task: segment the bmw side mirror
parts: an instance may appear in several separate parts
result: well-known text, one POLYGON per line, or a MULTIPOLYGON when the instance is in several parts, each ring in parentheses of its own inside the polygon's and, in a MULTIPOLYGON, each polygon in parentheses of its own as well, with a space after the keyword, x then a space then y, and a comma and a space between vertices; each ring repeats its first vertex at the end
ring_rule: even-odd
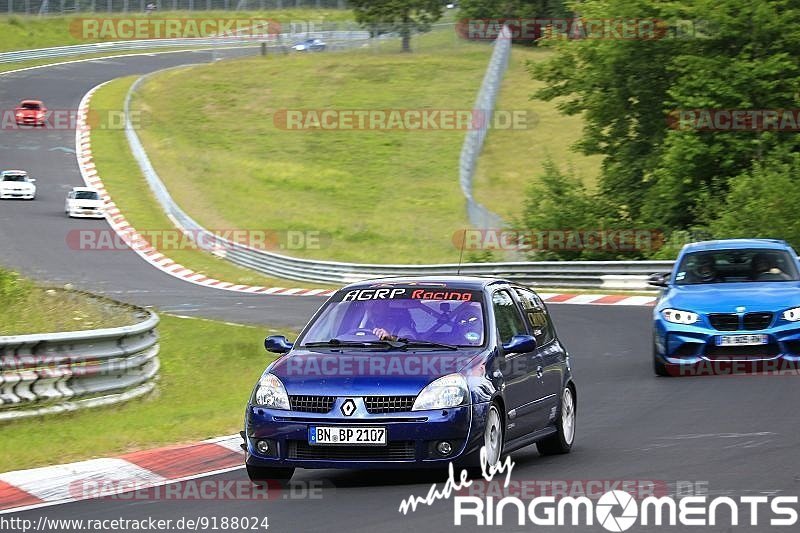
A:
POLYGON ((537 343, 534 337, 529 335, 514 335, 508 343, 503 344, 503 350, 505 354, 522 353, 532 352, 536 349, 537 343))
POLYGON ((266 337, 264 344, 265 349, 269 352, 282 354, 290 351, 294 343, 290 343, 284 335, 275 335, 266 337))
POLYGON ((670 273, 655 273, 650 275, 647 281, 648 285, 658 287, 667 287, 670 273))

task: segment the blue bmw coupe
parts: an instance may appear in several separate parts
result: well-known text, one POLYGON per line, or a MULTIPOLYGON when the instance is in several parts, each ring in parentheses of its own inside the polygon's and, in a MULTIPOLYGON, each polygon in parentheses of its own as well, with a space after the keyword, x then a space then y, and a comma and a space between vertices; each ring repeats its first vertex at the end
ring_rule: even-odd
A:
POLYGON ((495 465, 502 454, 535 443, 542 454, 569 453, 574 440, 577 398, 568 353, 557 336, 546 307, 535 291, 502 280, 461 277, 423 277, 415 278, 371 280, 350 285, 336 292, 318 311, 293 344, 280 335, 265 339, 266 350, 282 354, 263 371, 246 407, 244 437, 247 471, 252 480, 287 480, 297 468, 390 468, 445 467, 451 461, 460 466, 495 465))
POLYGON ((657 375, 687 375, 797 370, 800 358, 800 266, 796 252, 785 241, 762 239, 731 239, 688 244, 681 250, 672 273, 651 276, 650 284, 661 287, 662 293, 654 309, 654 370, 657 375))

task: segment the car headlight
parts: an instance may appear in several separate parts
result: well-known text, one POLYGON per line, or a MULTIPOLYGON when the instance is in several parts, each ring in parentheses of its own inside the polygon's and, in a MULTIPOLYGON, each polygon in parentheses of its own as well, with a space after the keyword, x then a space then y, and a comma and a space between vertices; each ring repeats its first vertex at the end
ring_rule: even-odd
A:
POLYGON ((273 409, 289 410, 290 406, 288 396, 285 388, 281 381, 277 377, 272 374, 267 373, 261 377, 254 393, 254 403, 259 406, 267 407, 273 409))
POLYGON ((797 308, 792 308, 784 311, 782 315, 783 319, 789 321, 793 322, 800 321, 800 307, 795 307, 797 308))
POLYGON ((687 311, 672 309, 665 309, 661 311, 662 316, 666 321, 674 323, 687 325, 695 323, 699 320, 699 314, 687 311))
POLYGON ((462 405, 467 399, 469 394, 466 379, 459 374, 451 374, 437 379, 426 386, 417 397, 412 407, 412 411, 428 410, 446 408, 462 405))

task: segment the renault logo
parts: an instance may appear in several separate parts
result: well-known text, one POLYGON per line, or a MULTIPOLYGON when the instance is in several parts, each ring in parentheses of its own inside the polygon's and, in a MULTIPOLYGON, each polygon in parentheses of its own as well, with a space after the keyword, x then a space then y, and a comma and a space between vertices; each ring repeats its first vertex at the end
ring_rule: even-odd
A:
POLYGON ((350 416, 355 413, 357 408, 354 400, 349 398, 342 403, 340 410, 344 416, 350 416))

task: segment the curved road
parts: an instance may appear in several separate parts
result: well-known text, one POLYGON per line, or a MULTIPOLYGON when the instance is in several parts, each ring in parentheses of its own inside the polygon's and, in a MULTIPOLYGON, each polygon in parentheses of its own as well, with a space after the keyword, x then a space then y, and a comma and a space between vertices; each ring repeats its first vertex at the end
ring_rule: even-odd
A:
MULTIPOLYGON (((690 483, 711 495, 797 495, 800 490, 798 399, 797 377, 752 376, 672 379, 654 378, 649 361, 649 309, 629 307, 552 306, 560 334, 573 355, 579 390, 578 439, 572 455, 543 458, 531 447, 515 453, 514 481, 629 480, 651 481, 671 492, 690 483)), ((255 323, 301 325, 322 300, 318 298, 235 294, 191 285, 155 270, 132 252, 76 252, 66 248, 65 232, 72 227, 104 227, 106 222, 67 222, 60 210, 66 189, 81 182, 74 156, 56 148, 74 148, 73 132, 27 130, 0 132, 0 160, 5 168, 27 168, 39 179, 40 197, 36 202, 3 202, 0 206, 0 262, 39 279, 68 283, 170 311, 255 323)), ((322 490, 305 499, 302 490, 281 493, 274 501, 231 500, 145 501, 111 500, 78 502, 15 514, 35 521, 41 515, 53 518, 126 518, 269 517, 270 531, 437 531, 453 527, 452 502, 438 502, 406 516, 398 514, 400 500, 412 494, 424 497, 431 482, 442 480, 438 474, 412 472, 325 471, 297 471, 295 484, 323 482, 322 490)), ((142 73, 182 63, 209 60, 208 52, 113 59, 68 65, 0 76, 0 104, 7 110, 23 97, 42 97, 52 109, 75 108, 84 93, 102 81, 129 74, 142 73)), ((247 481, 243 469, 205 479, 216 481, 247 481)), ((556 531, 606 531, 598 526, 535 528, 556 531)), ((631 531, 662 529, 666 531, 699 530, 695 528, 634 526, 631 531)), ((530 525, 507 527, 517 532, 535 529, 530 525)), ((740 517, 747 524, 750 515, 744 510, 740 517)), ((707 529, 728 532, 727 526, 707 529)), ((748 531, 768 531, 765 525, 748 531)))
MULTIPOLYGON (((62 211, 66 193, 72 186, 83 185, 74 152, 75 130, 0 127, 0 167, 4 169, 26 169, 37 179, 37 199, 33 201, 0 201, 0 264, 16 269, 30 277, 59 284, 70 282, 80 287, 142 305, 153 305, 163 310, 184 315, 200 315, 242 322, 297 327, 303 324, 323 299, 318 297, 258 296, 204 288, 176 279, 153 268, 132 251, 83 251, 70 249, 67 243, 68 230, 109 228, 104 220, 68 220, 62 211)), ((13 110, 22 98, 42 99, 50 110, 75 110, 84 94, 99 83, 126 75, 141 74, 181 64, 209 62, 212 58, 211 50, 114 58, 60 65, 0 75, 0 110, 13 110)), ((216 57, 255 54, 258 47, 216 51, 216 57)))

